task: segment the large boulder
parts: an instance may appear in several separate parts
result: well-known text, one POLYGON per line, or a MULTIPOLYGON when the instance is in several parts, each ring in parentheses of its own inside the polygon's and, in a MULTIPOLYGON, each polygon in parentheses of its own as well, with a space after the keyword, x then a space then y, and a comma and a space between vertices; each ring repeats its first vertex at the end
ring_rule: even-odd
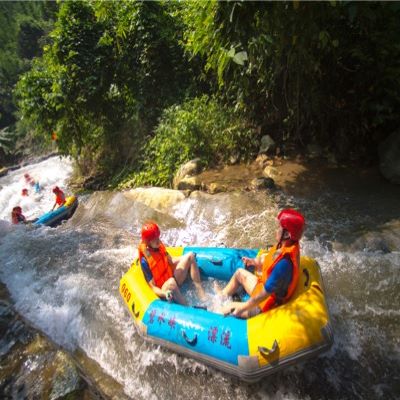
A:
POLYGON ((385 178, 394 183, 400 184, 400 131, 396 131, 389 135, 385 141, 381 143, 379 147, 380 169, 381 172, 385 178))
POLYGON ((201 167, 202 167, 200 158, 196 158, 196 159, 191 160, 181 166, 178 170, 174 177, 173 182, 173 188, 176 189, 180 189, 179 187, 179 183, 184 179, 196 175, 201 171, 201 167))
POLYGON ((260 145, 259 154, 266 153, 273 150, 275 147, 275 141, 269 135, 265 135, 263 136, 262 136, 260 145))
POLYGON ((154 209, 162 212, 171 209, 175 205, 185 199, 185 195, 181 192, 176 190, 169 189, 156 187, 151 187, 147 188, 138 188, 130 190, 131 191, 124 192, 124 196, 131 199, 142 203, 154 209))
POLYGON ((185 177, 178 182, 177 187, 178 190, 187 190, 192 191, 199 190, 201 186, 201 184, 197 176, 189 176, 189 177, 185 177))
POLYGON ((266 179, 267 178, 277 179, 280 174, 279 170, 276 168, 272 166, 266 166, 263 170, 263 175, 266 179))
POLYGON ((253 190, 260 190, 271 189, 275 188, 275 183, 273 179, 269 177, 257 177, 252 180, 250 184, 250 188, 253 190))
POLYGON ((208 193, 213 194, 224 192, 228 191, 227 190, 227 188, 224 184, 216 182, 213 182, 208 185, 207 185, 206 189, 208 193))

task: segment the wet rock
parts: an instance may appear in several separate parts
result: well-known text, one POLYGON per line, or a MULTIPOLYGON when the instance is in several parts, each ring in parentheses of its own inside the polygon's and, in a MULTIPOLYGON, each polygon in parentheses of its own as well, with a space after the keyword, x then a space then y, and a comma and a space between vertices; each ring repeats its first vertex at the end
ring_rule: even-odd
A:
POLYGON ((267 155, 265 154, 259 154, 256 159, 255 162, 262 168, 263 168, 267 165, 268 161, 269 160, 267 155))
POLYGON ((81 374, 70 355, 59 348, 44 336, 26 323, 13 309, 10 302, 8 293, 4 286, 0 283, 0 335, 1 339, 0 366, 0 399, 44 399, 59 400, 67 398, 71 400, 85 399, 89 400, 103 398, 96 390, 89 387, 86 379, 81 374))
POLYGON ((275 141, 269 135, 265 135, 263 136, 262 136, 260 145, 259 154, 268 152, 274 150, 275 146, 275 141))
POLYGON ((230 165, 234 165, 239 163, 240 161, 240 154, 238 153, 233 155, 232 154, 229 158, 228 163, 230 165))
POLYGON ((99 175, 95 176, 91 176, 86 178, 83 182, 83 187, 88 190, 102 190, 104 187, 104 177, 99 175))
POLYGON ((187 177, 180 180, 177 186, 177 189, 180 190, 190 190, 192 191, 199 190, 201 186, 200 182, 198 177, 194 176, 192 177, 187 177))
POLYGON ((268 179, 277 179, 277 178, 280 174, 277 168, 270 166, 266 166, 263 171, 263 176, 268 179))
POLYGON ((393 183, 400 184, 400 130, 391 134, 379 147, 380 170, 384 177, 393 183))
POLYGON ((273 179, 271 178, 262 177, 258 177, 258 178, 253 179, 250 184, 250 188, 253 190, 258 190, 271 189, 275 188, 275 183, 273 179))
POLYGON ((227 191, 227 187, 221 183, 213 182, 206 186, 206 188, 205 188, 208 193, 213 194, 224 192, 225 192, 227 191))
POLYGON ((259 154, 266 153, 267 153, 274 150, 275 148, 275 142, 271 137, 270 135, 265 135, 263 136, 262 136, 260 145, 259 154))
POLYGON ((8 172, 8 168, 4 167, 2 168, 0 168, 0 177, 5 176, 8 172))
POLYGON ((138 188, 134 189, 124 192, 124 196, 136 201, 138 201, 154 209, 162 212, 170 209, 179 202, 184 200, 187 195, 183 192, 175 190, 156 187, 149 188, 138 188))
POLYGON ((178 170, 174 177, 173 182, 173 188, 176 189, 180 189, 179 185, 181 181, 185 180, 186 178, 191 177, 197 174, 201 171, 201 162, 200 158, 196 158, 196 159, 191 160, 181 166, 178 170))
POLYGON ((347 244, 335 243, 334 250, 355 252, 360 251, 379 251, 385 253, 396 251, 400 248, 400 238, 398 234, 400 227, 400 221, 393 221, 384 224, 372 231, 364 232, 360 232, 354 236, 355 240, 347 244))

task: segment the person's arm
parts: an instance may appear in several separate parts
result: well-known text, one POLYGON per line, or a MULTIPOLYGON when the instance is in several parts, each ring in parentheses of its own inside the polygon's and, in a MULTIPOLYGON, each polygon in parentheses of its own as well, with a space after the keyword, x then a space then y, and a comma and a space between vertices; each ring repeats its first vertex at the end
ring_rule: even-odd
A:
POLYGON ((171 292, 169 290, 165 290, 165 291, 155 285, 153 277, 149 266, 145 258, 143 257, 140 261, 141 267, 146 280, 156 295, 161 298, 169 300, 171 295, 167 292, 171 292))
POLYGON ((159 298, 164 299, 170 301, 172 300, 172 291, 170 290, 163 290, 159 288, 155 285, 153 280, 150 280, 148 283, 153 290, 154 292, 159 298))
POLYGON ((58 202, 55 202, 51 210, 52 211, 53 211, 57 203, 58 202))
POLYGON ((245 268, 250 268, 248 267, 254 266, 256 271, 261 271, 265 256, 265 254, 262 254, 261 256, 253 258, 243 257, 242 258, 245 268))
POLYGON ((254 297, 250 297, 246 302, 240 303, 234 303, 234 306, 230 309, 228 313, 236 317, 241 318, 247 318, 248 316, 248 312, 258 305, 260 303, 270 296, 271 294, 264 289, 266 288, 263 288, 260 293, 259 293, 254 297))

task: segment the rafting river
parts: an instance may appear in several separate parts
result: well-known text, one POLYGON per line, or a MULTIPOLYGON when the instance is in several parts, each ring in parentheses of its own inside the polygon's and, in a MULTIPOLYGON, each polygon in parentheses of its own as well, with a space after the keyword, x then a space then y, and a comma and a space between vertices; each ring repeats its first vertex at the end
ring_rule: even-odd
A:
POLYGON ((234 192, 211 195, 196 191, 186 198, 178 192, 158 190, 136 190, 132 192, 98 192, 82 196, 77 210, 72 218, 56 228, 9 225, 11 210, 14 205, 21 205, 27 218, 34 218, 49 210, 53 203, 52 186, 57 185, 69 193, 66 183, 72 172, 72 163, 67 159, 53 158, 11 172, 0 180, 0 279, 7 287, 18 312, 54 341, 72 354, 80 353, 96 362, 102 370, 129 398, 146 400, 157 399, 289 399, 396 399, 400 393, 400 188, 384 182, 365 188, 358 186, 349 191, 338 185, 311 192, 234 192), (318 260, 322 271, 334 334, 334 344, 327 353, 274 374, 255 384, 247 384, 204 365, 144 341, 135 331, 134 324, 119 294, 119 280, 132 262, 138 242, 141 224, 150 218, 160 224, 163 241, 170 246, 189 245, 258 248, 274 242, 275 218, 279 210, 286 207, 293 207, 302 211, 306 217, 307 227, 302 243, 302 253, 318 260), (23 175, 27 172, 42 185, 41 193, 22 197, 21 190, 26 186, 23 175))

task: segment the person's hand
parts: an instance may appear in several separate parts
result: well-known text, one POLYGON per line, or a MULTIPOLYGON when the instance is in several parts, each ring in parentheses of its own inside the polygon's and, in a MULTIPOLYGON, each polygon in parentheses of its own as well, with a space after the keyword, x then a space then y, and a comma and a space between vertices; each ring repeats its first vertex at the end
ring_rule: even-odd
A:
POLYGON ((230 307, 227 311, 224 312, 224 316, 232 315, 233 316, 239 318, 243 318, 242 315, 244 311, 243 309, 243 305, 241 304, 230 307))
POLYGON ((250 258, 246 257, 242 257, 242 261, 245 267, 246 268, 250 266, 254 265, 254 260, 250 258))
POLYGON ((166 299, 168 302, 172 302, 173 300, 173 292, 171 290, 167 290, 166 293, 166 299))

